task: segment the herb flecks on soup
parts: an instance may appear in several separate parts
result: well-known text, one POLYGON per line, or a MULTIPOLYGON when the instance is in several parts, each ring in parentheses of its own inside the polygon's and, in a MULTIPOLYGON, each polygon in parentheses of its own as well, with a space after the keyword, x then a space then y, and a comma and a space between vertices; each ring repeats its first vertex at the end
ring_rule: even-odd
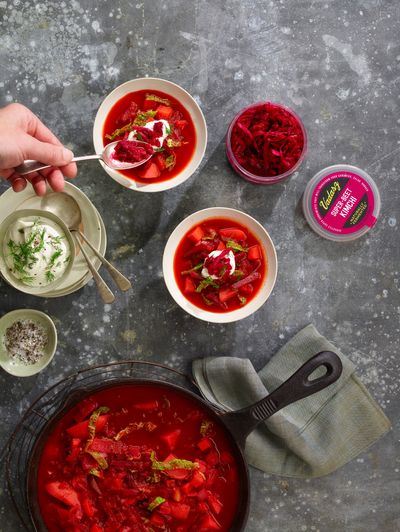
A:
POLYGON ((134 530, 139 532, 174 531, 230 531, 237 508, 240 488, 234 450, 224 430, 214 418, 194 400, 178 391, 155 385, 127 385, 109 387, 94 393, 70 410, 56 425, 45 444, 40 458, 37 483, 39 508, 44 522, 49 532, 74 532, 78 530, 90 532, 114 532, 118 530, 134 530))
POLYGON ((188 231, 181 241, 175 253, 174 262, 175 277, 180 290, 191 303, 205 310, 215 312, 223 312, 235 310, 247 304, 257 293, 263 281, 266 271, 266 260, 261 245, 254 235, 245 227, 231 220, 223 219, 209 219, 188 231))
MULTIPOLYGON (((160 91, 142 91, 130 92, 122 98, 113 106, 106 119, 103 130, 103 141, 104 145, 118 140, 144 142, 152 145, 154 156, 147 162, 138 168, 126 170, 118 169, 120 173, 139 182, 148 183, 155 183, 164 181, 175 177, 189 164, 194 152, 196 141, 195 127, 189 113, 178 100, 160 91)), ((124 154, 115 154, 115 160, 123 162, 136 162, 145 158, 138 159, 139 155, 136 149, 132 149, 133 154, 129 155, 130 149, 125 145, 124 154)))

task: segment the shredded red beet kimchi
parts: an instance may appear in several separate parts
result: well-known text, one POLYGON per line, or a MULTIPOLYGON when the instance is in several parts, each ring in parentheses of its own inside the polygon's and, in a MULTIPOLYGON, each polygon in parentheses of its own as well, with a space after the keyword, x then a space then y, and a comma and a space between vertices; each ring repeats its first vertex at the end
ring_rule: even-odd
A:
POLYGON ((304 137, 300 123, 294 115, 283 107, 268 102, 250 108, 243 112, 236 121, 233 127, 231 135, 231 145, 232 151, 238 163, 246 170, 256 175, 268 177, 281 175, 291 169, 297 162, 301 156, 304 145, 304 137))
POLYGON ((135 141, 125 140, 121 140, 116 146, 112 157, 118 161, 133 163, 141 161, 147 158, 154 153, 153 148, 149 145, 135 141))

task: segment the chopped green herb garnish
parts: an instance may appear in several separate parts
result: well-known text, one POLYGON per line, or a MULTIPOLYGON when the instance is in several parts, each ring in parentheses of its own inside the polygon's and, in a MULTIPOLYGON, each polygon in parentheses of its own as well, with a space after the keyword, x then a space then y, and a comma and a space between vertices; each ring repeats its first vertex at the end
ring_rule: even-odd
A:
POLYGON ((160 147, 155 147, 153 146, 154 153, 155 152, 163 152, 164 150, 164 148, 160 147))
POLYGON ((241 305, 245 305, 247 301, 246 297, 242 296, 238 294, 238 298, 240 302, 241 305))
POLYGON ((48 283, 52 282, 53 280, 54 282, 55 276, 51 270, 47 270, 45 276, 46 274, 46 279, 48 283))
POLYGON ((33 282, 34 278, 35 277, 29 276, 24 276, 19 279, 25 284, 31 284, 33 282))
POLYGON ((152 511, 166 501, 166 499, 162 497, 158 496, 149 504, 148 509, 150 511, 152 511))
POLYGON ((102 454, 102 453, 95 451, 86 450, 86 452, 92 456, 97 462, 100 468, 104 470, 108 468, 108 463, 107 461, 102 454))
POLYGON ((147 122, 148 118, 153 118, 155 117, 157 112, 154 110, 148 110, 150 111, 141 112, 137 113, 137 114, 133 122, 133 125, 144 126, 147 122))
POLYGON ((242 271, 240 270, 234 270, 233 274, 232 274, 233 276, 238 278, 239 281, 244 275, 242 271))
POLYGON ((58 249, 51 255, 49 263, 49 268, 53 267, 54 266, 56 261, 60 256, 63 253, 62 250, 58 249))
POLYGON ((170 135, 172 130, 172 126, 170 125, 168 126, 166 126, 166 131, 167 135, 170 135))
MULTIPOLYGON (((25 242, 17 243, 11 239, 8 241, 7 246, 10 252, 10 254, 13 260, 13 270, 21 274, 27 274, 26 269, 32 269, 33 266, 38 260, 37 254, 42 251, 45 245, 44 238, 45 234, 45 230, 38 227, 42 224, 37 220, 32 227, 29 237, 25 242)), ((26 278, 31 277, 28 275, 23 277, 26 278)))
POLYGON ((171 138, 167 138, 166 141, 167 146, 170 148, 176 148, 181 146, 182 144, 183 143, 179 140, 173 139, 171 138))
POLYGON ((233 249, 235 251, 246 252, 247 254, 248 249, 243 247, 239 244, 236 242, 232 240, 228 240, 227 244, 226 242, 226 247, 233 249))
POLYGON ((182 275, 191 274, 189 273, 197 271, 201 269, 202 269, 203 265, 203 261, 192 268, 191 269, 182 271, 181 274, 182 275))
POLYGON ((213 424, 212 422, 207 420, 203 420, 201 423, 200 429, 200 433, 202 436, 206 436, 213 424))
POLYGON ((178 458, 167 461, 162 462, 156 460, 155 453, 156 452, 152 451, 150 457, 152 464, 153 469, 162 471, 178 469, 189 469, 187 470, 196 469, 200 466, 198 463, 183 459, 178 459, 178 458))
POLYGON ((200 282, 195 291, 198 293, 199 293, 205 288, 209 286, 211 286, 214 288, 219 288, 219 286, 214 280, 211 276, 209 276, 200 282))
POLYGON ((64 237, 60 235, 55 237, 50 237, 51 245, 54 247, 58 247, 61 243, 61 241, 64 237))
POLYGON ((168 156, 165 161, 166 167, 168 170, 172 170, 174 167, 176 163, 176 158, 175 154, 172 154, 168 156))
POLYGON ((164 105, 169 106, 171 105, 171 103, 168 99, 159 97, 159 96, 152 94, 147 94, 145 99, 153 101, 164 104, 164 105))
POLYGON ((105 414, 109 411, 108 407, 103 406, 101 407, 100 407, 92 413, 89 419, 88 428, 89 437, 88 441, 86 445, 86 448, 90 445, 93 440, 95 436, 96 431, 96 427, 97 421, 101 414, 105 414))
POLYGON ((203 294, 201 293, 202 298, 205 304, 209 306, 213 305, 213 302, 209 299, 203 294))
POLYGON ((130 122, 124 126, 120 128, 115 130, 113 133, 104 135, 106 138, 112 141, 116 139, 118 137, 122 136, 125 132, 130 131, 133 129, 133 122, 130 122))

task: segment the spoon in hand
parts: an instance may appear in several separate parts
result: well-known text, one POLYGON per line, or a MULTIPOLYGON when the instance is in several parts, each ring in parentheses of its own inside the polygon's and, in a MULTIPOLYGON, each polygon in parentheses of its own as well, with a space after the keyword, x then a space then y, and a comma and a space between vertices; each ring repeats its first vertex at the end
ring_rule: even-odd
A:
MULTIPOLYGON (((116 147, 121 141, 116 141, 106 145, 101 154, 97 154, 77 157, 74 157, 70 162, 78 162, 88 160, 102 160, 109 168, 117 170, 125 170, 135 168, 144 164, 152 157, 153 153, 149 153, 146 158, 135 162, 127 162, 119 161, 112 156, 116 147)), ((15 168, 15 172, 22 176, 32 172, 36 172, 50 167, 52 166, 33 160, 25 160, 23 163, 15 168)), ((142 144, 151 147, 148 143, 134 140, 135 144, 142 144)))
MULTIPOLYGON (((41 207, 44 209, 52 212, 62 219, 72 233, 78 233, 89 246, 104 265, 119 288, 123 291, 130 289, 131 285, 130 281, 108 261, 97 250, 80 230, 80 226, 82 219, 81 209, 75 199, 67 193, 52 193, 42 198, 41 207)), ((115 297, 105 282, 92 264, 79 239, 75 238, 78 244, 86 261, 96 283, 102 298, 105 303, 110 303, 114 301, 115 297)))

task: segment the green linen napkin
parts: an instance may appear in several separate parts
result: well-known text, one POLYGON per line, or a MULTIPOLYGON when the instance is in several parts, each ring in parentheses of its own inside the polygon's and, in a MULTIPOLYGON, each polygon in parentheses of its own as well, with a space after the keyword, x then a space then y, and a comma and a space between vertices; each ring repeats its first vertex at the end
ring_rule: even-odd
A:
POLYGON ((332 472, 358 455, 390 429, 390 422, 355 374, 355 366, 337 348, 318 332, 313 325, 308 325, 293 338, 257 373, 249 360, 230 357, 215 357, 194 360, 193 365, 193 375, 204 397, 217 406, 228 411, 240 409, 261 399, 276 388, 291 375, 306 361, 320 351, 333 351, 342 359, 343 371, 340 379, 327 388, 284 408, 275 414, 250 434, 246 442, 245 454, 249 464, 268 473, 291 477, 308 478, 322 476, 332 472))

